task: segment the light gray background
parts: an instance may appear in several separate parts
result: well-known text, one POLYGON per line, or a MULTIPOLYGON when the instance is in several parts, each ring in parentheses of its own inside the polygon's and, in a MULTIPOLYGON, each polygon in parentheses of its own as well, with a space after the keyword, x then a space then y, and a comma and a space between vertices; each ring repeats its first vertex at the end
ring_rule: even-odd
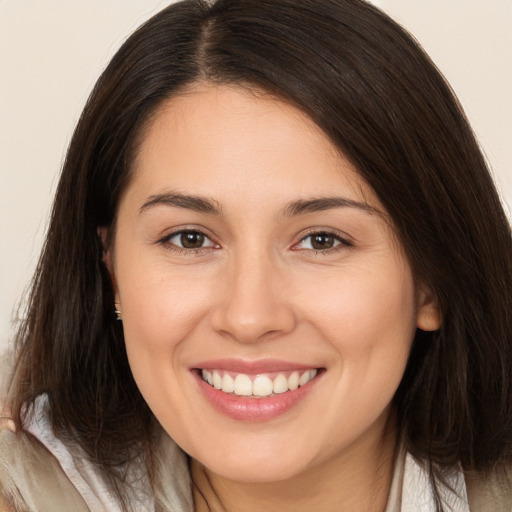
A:
MULTIPOLYGON (((0 305, 0 351, 7 347, 16 317, 16 308, 29 282, 40 252, 55 185, 69 139, 87 96, 100 72, 128 34, 147 18, 171 2, 164 0, 0 0, 0 305)), ((416 36, 451 83, 467 113, 493 170, 506 207, 512 203, 512 73, 512 0, 374 0, 373 3, 384 9, 416 36)))

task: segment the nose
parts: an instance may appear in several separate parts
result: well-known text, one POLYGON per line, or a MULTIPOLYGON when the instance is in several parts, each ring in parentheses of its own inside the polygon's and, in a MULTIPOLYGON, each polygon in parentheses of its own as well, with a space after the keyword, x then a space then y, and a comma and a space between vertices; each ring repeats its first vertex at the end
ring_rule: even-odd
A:
POLYGON ((290 332, 295 328, 296 319, 289 295, 285 284, 284 271, 263 254, 258 255, 253 254, 247 257, 241 256, 237 261, 232 262, 222 280, 222 288, 219 292, 217 305, 212 314, 212 323, 214 330, 224 336, 232 338, 242 343, 254 343, 290 332))

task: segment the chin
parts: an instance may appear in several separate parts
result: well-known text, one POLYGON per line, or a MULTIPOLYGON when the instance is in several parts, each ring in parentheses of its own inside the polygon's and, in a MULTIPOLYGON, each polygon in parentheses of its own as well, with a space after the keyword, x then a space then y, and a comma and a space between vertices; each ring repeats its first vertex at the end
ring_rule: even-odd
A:
POLYGON ((245 483, 256 483, 260 484, 278 482, 294 478, 306 470, 305 465, 283 461, 277 461, 277 455, 270 460, 253 461, 244 463, 240 461, 227 464, 225 463, 208 465, 204 464, 207 469, 217 475, 230 480, 245 483))
POLYGON ((269 483, 288 480, 308 470, 314 463, 311 454, 305 453, 296 445, 291 446, 287 449, 283 443, 273 443, 269 442, 264 446, 257 444, 250 447, 250 441, 246 440, 244 449, 238 449, 235 443, 231 444, 226 448, 207 450, 202 449, 193 457, 197 460, 211 472, 221 477, 234 481, 249 483, 269 483))

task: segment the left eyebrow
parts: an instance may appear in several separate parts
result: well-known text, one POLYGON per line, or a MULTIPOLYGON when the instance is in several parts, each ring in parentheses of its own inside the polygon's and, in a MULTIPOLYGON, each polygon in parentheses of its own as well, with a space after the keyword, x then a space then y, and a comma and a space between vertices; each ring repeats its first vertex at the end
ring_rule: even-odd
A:
POLYGON ((161 205, 186 209, 210 215, 221 215, 222 209, 219 204, 215 201, 206 197, 182 194, 177 192, 169 192, 150 196, 147 201, 143 204, 139 210, 139 214, 148 209, 161 205))
POLYGON ((288 203, 283 210, 284 215, 288 217, 302 215, 315 212, 328 210, 338 208, 355 208, 371 214, 372 213, 382 214, 382 212, 376 208, 366 203, 353 200, 348 198, 340 197, 323 197, 304 200, 299 200, 288 203))

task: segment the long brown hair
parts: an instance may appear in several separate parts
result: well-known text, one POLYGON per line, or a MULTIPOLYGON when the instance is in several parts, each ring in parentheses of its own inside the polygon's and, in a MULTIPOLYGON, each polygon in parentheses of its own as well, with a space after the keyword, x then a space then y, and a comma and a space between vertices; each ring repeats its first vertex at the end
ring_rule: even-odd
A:
POLYGON ((512 249, 510 228, 479 147, 458 102, 442 76, 415 41, 403 29, 376 8, 363 0, 186 0, 169 6, 138 29, 124 44, 100 78, 84 110, 73 137, 59 183, 44 249, 34 278, 27 318, 17 334, 17 361, 10 402, 19 424, 22 404, 31 404, 39 393, 48 392, 54 429, 78 442, 115 483, 116 468, 139 452, 150 453, 152 415, 132 379, 124 347, 122 328, 114 319, 112 287, 102 260, 102 245, 96 231, 99 226, 113 226, 120 195, 130 178, 131 166, 143 126, 161 102, 194 82, 232 83, 258 87, 298 106, 320 126, 375 191, 388 212, 417 279, 425 281, 434 292, 443 316, 443 325, 436 333, 417 332, 407 369, 394 399, 400 432, 409 451, 427 464, 433 475, 459 462, 467 471, 486 472, 512 458, 512 249))

